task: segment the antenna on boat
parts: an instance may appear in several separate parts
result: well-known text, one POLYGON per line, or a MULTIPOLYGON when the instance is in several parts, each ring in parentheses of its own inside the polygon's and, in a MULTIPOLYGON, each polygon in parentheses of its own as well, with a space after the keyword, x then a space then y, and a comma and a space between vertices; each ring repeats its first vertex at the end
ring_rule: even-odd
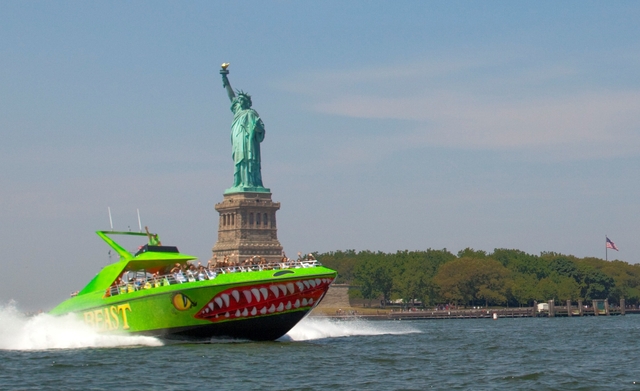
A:
POLYGON ((142 232, 141 222, 139 209, 137 209, 137 213, 139 226, 139 232, 142 232))
POLYGON ((108 211, 110 223, 111 231, 113 231, 113 226, 112 217, 110 209, 110 207, 108 207, 108 211))

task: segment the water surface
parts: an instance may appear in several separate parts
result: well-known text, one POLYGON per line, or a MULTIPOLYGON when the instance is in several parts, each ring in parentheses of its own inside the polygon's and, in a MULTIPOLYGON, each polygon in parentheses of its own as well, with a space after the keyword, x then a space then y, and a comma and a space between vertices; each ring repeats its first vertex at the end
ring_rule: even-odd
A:
POLYGON ((25 318, 5 308, 0 313, 3 323, 0 327, 0 390, 229 390, 237 389, 274 390, 422 390, 426 389, 483 390, 613 390, 640 389, 638 369, 640 316, 630 315, 625 317, 549 318, 395 321, 333 321, 308 317, 279 342, 222 341, 206 344, 167 344, 151 338, 105 336, 96 334, 71 320, 40 315, 34 318, 25 318))

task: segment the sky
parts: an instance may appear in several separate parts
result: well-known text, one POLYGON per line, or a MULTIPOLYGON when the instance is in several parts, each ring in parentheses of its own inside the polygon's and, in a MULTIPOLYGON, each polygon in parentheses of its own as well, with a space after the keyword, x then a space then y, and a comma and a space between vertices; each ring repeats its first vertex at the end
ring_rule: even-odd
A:
POLYGON ((230 138, 232 115, 219 73, 220 63, 229 62, 231 86, 249 92, 267 130, 262 146, 262 180, 282 207, 278 213, 278 237, 288 254, 356 249, 378 251, 445 249, 455 253, 467 247, 490 252, 497 248, 517 249, 533 254, 550 251, 578 256, 605 258, 605 234, 621 249, 608 252, 608 258, 640 263, 640 24, 640 3, 633 1, 441 2, 437 1, 362 1, 229 1, 43 2, 4 1, 0 5, 0 263, 0 304, 14 301, 25 310, 50 309, 86 284, 110 260, 107 247, 94 232, 109 229, 109 207, 115 230, 138 230, 137 209, 144 224, 182 252, 208 260, 217 237, 218 215, 214 208, 233 181, 230 138))

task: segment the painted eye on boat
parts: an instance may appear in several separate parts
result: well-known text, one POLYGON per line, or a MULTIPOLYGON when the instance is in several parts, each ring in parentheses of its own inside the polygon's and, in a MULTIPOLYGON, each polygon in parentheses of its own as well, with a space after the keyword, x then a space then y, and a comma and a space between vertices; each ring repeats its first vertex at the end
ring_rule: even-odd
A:
POLYGON ((181 293, 176 293, 172 298, 172 302, 174 306, 177 310, 182 311, 188 310, 197 304, 185 295, 181 293))
POLYGON ((283 275, 288 274, 294 273, 294 271, 290 270, 283 270, 281 271, 276 272, 272 275, 275 277, 283 275))

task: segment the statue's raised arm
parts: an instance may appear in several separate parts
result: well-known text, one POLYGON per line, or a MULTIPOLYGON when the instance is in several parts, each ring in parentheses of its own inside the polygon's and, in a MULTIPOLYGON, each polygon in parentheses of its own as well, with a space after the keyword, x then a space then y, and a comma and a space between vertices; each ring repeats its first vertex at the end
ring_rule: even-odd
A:
POLYGON ((222 75, 223 84, 223 88, 226 88, 229 98, 232 102, 236 96, 231 86, 227 76, 230 73, 227 69, 229 65, 229 63, 223 63, 221 66, 220 74, 222 75))

